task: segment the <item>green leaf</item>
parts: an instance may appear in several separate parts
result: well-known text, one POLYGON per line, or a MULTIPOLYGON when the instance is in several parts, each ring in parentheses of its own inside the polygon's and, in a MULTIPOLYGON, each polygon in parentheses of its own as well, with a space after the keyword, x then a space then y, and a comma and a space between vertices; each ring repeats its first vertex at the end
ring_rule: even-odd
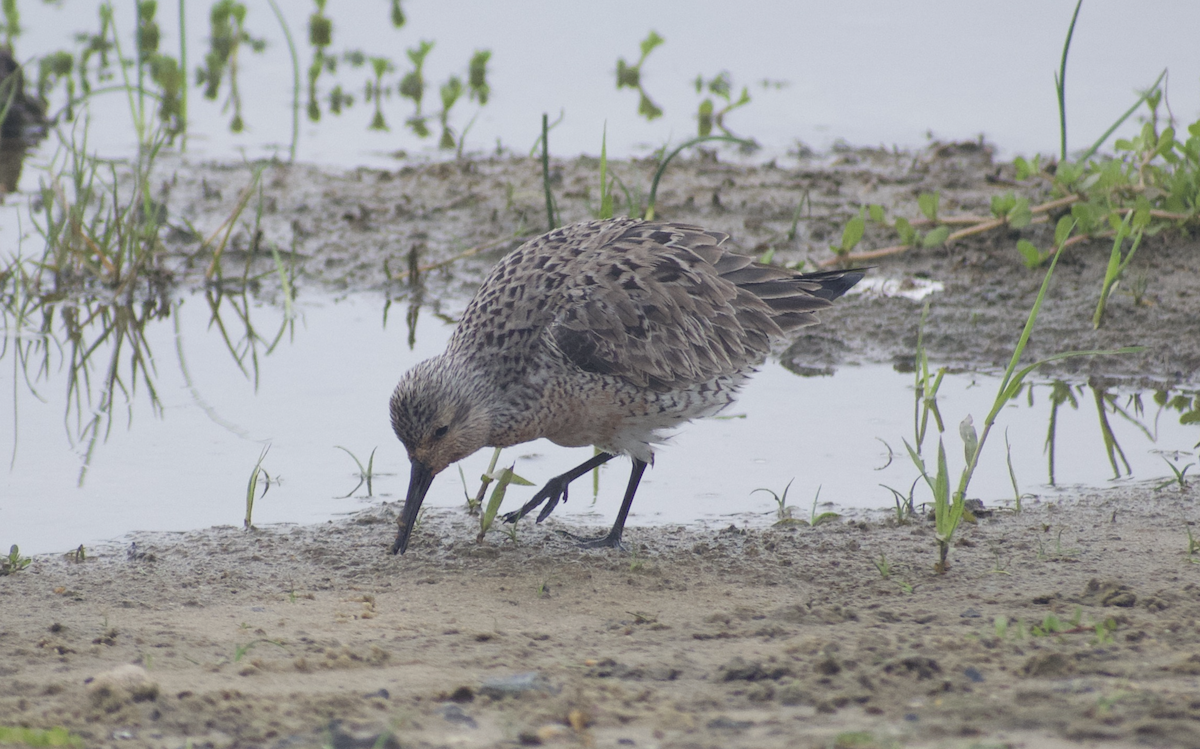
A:
POLYGON ((931 248, 941 246, 949 236, 951 232, 949 227, 944 225, 936 228, 927 233, 922 241, 923 248, 931 248))
POLYGON ((665 42, 665 40, 653 30, 651 30, 645 40, 640 43, 640 47, 642 55, 641 60, 644 61, 651 51, 665 42))
POLYGON ((923 215, 932 221, 936 221, 940 197, 939 193, 930 193, 927 192, 918 194, 918 206, 923 215))
POLYGON ((1054 239, 1054 243, 1056 247, 1062 247, 1069 237, 1075 226, 1075 221, 1070 215, 1063 215, 1056 224, 1054 239))
POLYGON ((817 515, 812 519, 811 526, 815 527, 842 517, 839 513, 833 512, 824 512, 817 515))
POLYGON ((841 252, 846 253, 850 252, 854 246, 858 244, 862 237, 865 231, 865 222, 862 217, 857 216, 849 220, 844 229, 840 246, 841 252))
POLYGON ((1041 265, 1043 259, 1040 252, 1037 247, 1027 240, 1022 239, 1017 242, 1017 249, 1022 256, 1024 265, 1028 268, 1033 269, 1041 265))
POLYGON ((470 97, 478 101, 481 106, 486 105, 490 94, 490 86, 487 81, 487 64, 491 55, 491 50, 478 50, 473 54, 468 67, 468 86, 470 90, 470 97))
POLYGON ((504 498, 508 485, 513 484, 529 486, 533 484, 515 474, 510 466, 484 475, 484 477, 495 481, 496 483, 480 521, 481 529, 477 539, 482 540, 493 523, 499 508, 504 498))
POLYGON ((663 112, 649 97, 642 93, 640 99, 638 112, 648 120, 653 120, 661 116, 663 112))
POLYGON ((698 133, 701 137, 709 135, 712 131, 714 121, 713 114, 713 103, 710 98, 706 98, 699 106, 698 115, 698 133))
POLYGON ((883 206, 876 204, 872 204, 868 206, 868 212, 870 220, 876 223, 883 223, 885 216, 885 214, 883 206))
POLYGON ((1023 197, 1016 200, 1014 205, 1008 212, 1006 217, 1010 227, 1019 229, 1029 225, 1033 217, 1028 198, 1023 197))
POLYGON ((1015 158, 1013 163, 1015 172, 1015 176, 1018 181, 1022 181, 1029 178, 1034 173, 1029 163, 1022 157, 1019 156, 1015 158))
POLYGON ((894 228, 899 236, 900 243, 903 245, 913 245, 916 241, 916 231, 908 220, 902 217, 898 217, 895 222, 894 228))
POLYGON ((990 211, 993 216, 997 218, 1003 218, 1011 211, 1016 204, 1017 200, 1013 192, 1009 192, 1002 195, 995 195, 991 197, 990 204, 990 211))
POLYGON ((978 447, 978 437, 974 427, 972 417, 968 414, 959 425, 960 436, 963 438, 966 463, 970 464, 978 447))
POLYGON ((630 66, 620 57, 617 62, 617 69, 616 73, 617 81, 617 88, 620 89, 625 87, 636 88, 640 87, 640 69, 636 66, 630 66))

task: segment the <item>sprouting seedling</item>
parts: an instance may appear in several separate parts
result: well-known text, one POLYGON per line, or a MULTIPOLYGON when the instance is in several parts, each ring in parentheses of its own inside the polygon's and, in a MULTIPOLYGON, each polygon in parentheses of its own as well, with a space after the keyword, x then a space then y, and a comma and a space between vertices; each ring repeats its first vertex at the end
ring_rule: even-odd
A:
POLYGON ((913 515, 915 510, 915 505, 914 494, 916 485, 921 479, 919 477, 913 480, 907 495, 903 494, 899 491, 889 486, 882 484, 878 484, 892 493, 896 507, 896 519, 899 524, 907 523, 913 515))
POLYGON ((500 506, 503 501, 507 488, 511 484, 526 486, 533 486, 531 482, 519 476, 513 472, 514 465, 485 475, 486 479, 494 480, 496 484, 480 519, 480 531, 476 539, 477 543, 481 543, 493 523, 500 506))
POLYGON ((1185 527, 1188 543, 1187 554, 1189 562, 1196 564, 1200 564, 1200 560, 1197 559, 1197 554, 1200 554, 1200 540, 1195 537, 1190 526, 1185 527))
POLYGON ((483 501, 487 488, 492 482, 492 476, 495 471, 501 449, 497 447, 494 451, 487 470, 481 478, 481 485, 473 498, 469 493, 466 480, 461 467, 459 467, 460 478, 462 482, 468 508, 468 514, 473 515, 478 515, 482 509, 483 501))
POLYGON ((1006 427, 1005 434, 1006 458, 1008 472, 1014 493, 1014 511, 1019 514, 1022 510, 1022 502, 1023 496, 1020 492, 1012 460, 1012 452, 1011 445, 1008 438, 1008 431, 1006 427))
POLYGON ((1180 469, 1176 464, 1165 456, 1161 456, 1174 475, 1173 479, 1168 479, 1155 486, 1156 490, 1160 490, 1174 483, 1177 484, 1181 493, 1187 491, 1189 483, 1186 477, 1186 472, 1196 464, 1189 463, 1180 469))
POLYGON ((600 206, 598 218, 603 219, 609 219, 613 217, 613 198, 607 172, 608 167, 606 145, 606 122, 602 131, 602 143, 600 155, 599 173, 600 181, 600 206))
MULTIPOLYGON (((674 149, 661 160, 652 180, 644 218, 649 221, 654 219, 655 214, 657 190, 661 179, 671 161, 684 150, 705 142, 733 142, 748 148, 753 148, 757 145, 752 141, 736 138, 725 135, 710 135, 694 138, 687 141, 674 149)), ((661 152, 666 153, 666 147, 665 143, 661 152)))
POLYGON ((878 559, 872 560, 874 565, 883 579, 888 579, 891 577, 892 569, 891 564, 887 561, 885 553, 881 552, 878 559))
POLYGON ((559 223, 556 217, 555 202, 550 185, 551 181, 550 174, 549 158, 548 135, 551 128, 548 119, 548 114, 542 113, 542 132, 540 140, 541 148, 541 158, 543 185, 546 206, 548 227, 547 231, 551 231, 557 227, 559 223))
POLYGON ((812 504, 809 523, 810 527, 815 527, 824 523, 832 521, 842 517, 839 513, 828 511, 817 514, 817 508, 822 487, 820 484, 814 496, 812 504))
POLYGON ((776 516, 776 525, 786 525, 791 524, 804 523, 805 521, 793 518, 793 510, 795 509, 787 504, 787 494, 795 478, 792 478, 785 487, 782 494, 778 494, 772 490, 767 488, 757 488, 750 493, 765 492, 771 495, 777 505, 776 516))
POLYGON ((0 576, 10 575, 27 568, 32 562, 31 558, 22 556, 20 553, 18 545, 14 544, 11 547, 7 556, 0 557, 0 576))
POLYGON ((991 409, 984 420, 982 432, 977 435, 969 417, 959 426, 964 442, 964 451, 968 458, 955 490, 951 494, 943 441, 939 438, 937 469, 932 477, 919 453, 904 440, 911 458, 934 495, 939 559, 934 568, 940 573, 945 573, 950 539, 962 518, 966 492, 984 446, 997 417, 1006 404, 1019 394, 1029 374, 1044 364, 1072 357, 1134 352, 1140 350, 1136 347, 1107 351, 1082 351, 1064 352, 1026 366, 1018 370, 1017 366, 1029 340, 1062 250, 1076 225, 1076 220, 1070 216, 1064 216, 1058 222, 1055 232, 1055 244, 1057 248, 1012 354, 991 409))
POLYGON ((848 220, 842 232, 840 243, 836 245, 831 245, 830 249, 839 257, 843 257, 849 254, 853 249, 861 240, 865 231, 865 221, 861 216, 857 215, 848 220))
POLYGON ((263 448, 257 461, 251 472, 247 487, 246 502, 246 513, 244 521, 244 528, 248 530, 253 529, 252 514, 260 475, 265 481, 262 496, 269 490, 271 482, 271 476, 262 468, 262 464, 270 448, 269 444, 263 448))
POLYGON ((631 550, 631 559, 629 567, 630 572, 642 572, 645 568, 645 559, 641 556, 640 551, 641 547, 638 545, 634 545, 631 550))
POLYGON ((359 483, 346 495, 342 498, 350 497, 366 482, 368 492, 368 496, 373 496, 372 486, 373 474, 373 460, 377 447, 373 448, 369 456, 368 462, 365 468, 359 459, 348 449, 339 445, 335 445, 335 448, 343 451, 349 455, 354 461, 358 468, 359 483))

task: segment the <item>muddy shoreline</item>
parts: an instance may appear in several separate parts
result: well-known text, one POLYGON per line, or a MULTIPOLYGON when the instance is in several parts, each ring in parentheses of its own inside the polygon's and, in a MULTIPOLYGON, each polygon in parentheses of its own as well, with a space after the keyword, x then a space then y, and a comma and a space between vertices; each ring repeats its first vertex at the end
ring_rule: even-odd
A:
MULTIPOLYGON (((76 556, 40 555, 28 569, 0 578, 0 727, 67 728, 87 747, 631 746, 658 747, 1200 745, 1200 571, 1187 532, 1197 533, 1196 487, 1136 485, 1028 500, 1021 513, 995 506, 958 531, 948 575, 934 574, 934 528, 923 516, 901 523, 884 511, 809 527, 630 527, 630 552, 582 552, 562 541, 557 520, 522 528, 518 546, 498 533, 477 545, 475 520, 455 509, 428 513, 404 558, 388 555, 398 504, 385 502, 342 522, 143 536, 76 556)), ((242 218, 232 235, 225 262, 262 277, 257 294, 274 295, 270 243, 285 247, 298 289, 384 290, 396 304, 455 317, 492 261, 545 223, 540 171, 531 159, 496 159, 337 173, 277 164, 265 170, 261 225, 242 218), (398 277, 411 259, 422 271, 419 285, 398 277)), ((917 192, 940 190, 943 214, 986 213, 989 196, 1011 190, 1041 200, 1035 185, 1014 185, 1010 167, 992 163, 987 146, 966 144, 909 154, 853 149, 789 165, 734 166, 704 155, 674 165, 659 191, 658 216, 728 231, 747 252, 774 251, 776 262, 821 261, 852 211, 867 202, 913 217, 917 192)), ((1142 294, 1114 293, 1103 328, 1090 324, 1109 248, 1102 242, 1080 244, 1062 258, 1027 355, 1030 361, 1065 350, 1142 346, 1139 354, 1066 360, 1043 373, 1076 382, 1108 380, 1156 388, 1194 386, 1200 376, 1200 244, 1159 236, 1140 249, 1126 277, 1142 294)), ((935 250, 917 250, 874 261, 876 275, 942 282, 930 302, 925 338, 933 363, 982 370, 1003 368, 1043 277, 1021 265, 1014 233, 993 233, 935 250)), ((911 367, 922 304, 899 296, 849 296, 781 356, 786 364, 819 370, 868 361, 911 367)), ((249 169, 162 163, 163 198, 175 223, 207 236, 230 215, 249 169)), ((554 164, 554 188, 563 221, 587 218, 597 202, 595 160, 582 158, 554 164)), ((164 267, 181 285, 202 285, 198 236, 181 228, 172 234, 164 267)), ((649 161, 609 165, 631 189, 650 182, 649 161)), ((1034 226, 1018 235, 1045 246, 1044 227, 1034 226)), ((872 228, 860 250, 890 243, 872 228)))

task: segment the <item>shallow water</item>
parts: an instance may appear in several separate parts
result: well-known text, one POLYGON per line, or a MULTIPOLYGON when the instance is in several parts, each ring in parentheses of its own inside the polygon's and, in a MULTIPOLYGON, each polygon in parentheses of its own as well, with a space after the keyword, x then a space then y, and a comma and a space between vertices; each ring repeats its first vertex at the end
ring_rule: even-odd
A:
MULTIPOLYGON (((254 523, 313 523, 360 508, 365 502, 402 501, 408 480, 408 463, 388 424, 387 400, 402 371, 443 348, 453 326, 423 310, 418 319, 414 348, 409 349, 404 307, 375 294, 359 293, 348 297, 302 296, 290 329, 279 307, 251 301, 248 316, 259 335, 257 389, 249 353, 243 355, 245 374, 229 351, 203 293, 175 299, 166 318, 149 321, 143 328, 162 414, 156 415, 144 379, 134 391, 128 409, 119 390, 107 439, 100 435, 87 461, 87 443, 78 441, 78 409, 67 409, 68 374, 58 344, 52 345, 48 375, 29 368, 36 396, 14 358, 15 337, 0 362, 16 378, 13 396, 0 399, 0 450, 13 461, 0 490, 0 546, 18 542, 25 553, 59 551, 138 530, 182 530, 243 522, 247 481, 264 445, 271 447, 262 464, 273 482, 254 507, 254 523), (354 463, 337 445, 350 449, 364 463, 376 447, 372 498, 359 486, 354 463), (271 354, 265 350, 282 326, 284 334, 271 354)), ((894 498, 880 483, 906 493, 917 475, 901 439, 913 440, 913 377, 879 364, 843 365, 833 377, 801 378, 770 360, 723 416, 689 425, 660 450, 634 505, 630 524, 771 522, 777 505, 761 488, 781 492, 792 481, 787 498, 797 517, 807 517, 815 495, 841 509, 891 507, 894 498)), ((969 492, 992 506, 1014 497, 1005 462, 1003 429, 1008 429, 1020 491, 1052 496, 1043 447, 1050 411, 1049 386, 1043 385, 1004 408, 969 492)), ((1105 486, 1114 474, 1104 451, 1091 390, 1078 390, 1079 409, 1059 408, 1056 473, 1059 486, 1105 486)), ((1181 425, 1176 411, 1160 412, 1147 392, 1142 422, 1158 441, 1128 420, 1108 414, 1136 480, 1169 476, 1160 451, 1187 450, 1200 439, 1200 425, 1181 425)), ((951 470, 955 476, 963 463, 957 424, 969 412, 979 426, 995 394, 995 377, 948 374, 938 394, 951 470)), ((586 477, 554 516, 573 522, 611 523, 624 486, 628 463, 621 459, 600 470, 600 496, 594 503, 586 477)), ((537 484, 588 458, 591 452, 538 442, 507 449, 500 460, 537 484)), ((458 472, 453 467, 435 479, 427 501, 430 506, 461 506, 464 495, 458 472)), ((95 412, 111 348, 102 344, 95 352, 85 419, 95 412)), ((461 464, 473 492, 492 452, 485 449, 461 464)), ((227 297, 218 316, 239 351, 239 319, 227 297)), ((504 507, 515 508, 535 489, 512 487, 504 507)), ((928 437, 925 454, 935 455, 936 437, 928 437)), ((119 370, 129 373, 127 343, 119 370)), ((927 489, 917 487, 917 502, 928 499, 927 489)), ((1116 404, 1129 408, 1124 393, 1116 404)))
MULTIPOLYGON (((533 0, 510 2, 403 3, 409 23, 397 31, 388 22, 389 4, 372 0, 345 0, 328 6, 334 24, 332 53, 354 50, 390 58, 397 68, 385 81, 394 85, 410 67, 403 51, 426 39, 436 43, 426 62, 426 111, 437 110, 437 87, 452 74, 462 75, 474 50, 492 49, 489 74, 493 97, 468 132, 468 149, 492 150, 499 143, 520 154, 530 149, 539 133, 541 113, 564 118, 550 138, 554 155, 597 154, 606 122, 609 157, 643 155, 667 142, 680 143, 696 131, 695 78, 730 71, 736 89, 748 84, 753 101, 727 118, 732 131, 762 142, 761 160, 785 155, 798 140, 823 151, 838 139, 857 145, 921 147, 929 133, 942 140, 974 139, 982 132, 1007 155, 1058 152, 1058 113, 1053 82, 1074 1, 1018 0, 1003 6, 936 0, 910 3, 864 0, 855 3, 765 2, 732 6, 716 0, 649 4, 618 0, 594 7, 533 0), (643 85, 665 114, 651 123, 637 115, 637 92, 614 88, 616 59, 636 60, 639 43, 652 28, 667 40, 651 54, 643 70, 643 85), (783 88, 763 88, 762 81, 786 82, 783 88)), ((1134 91, 1149 86, 1164 68, 1171 68, 1171 109, 1186 125, 1200 112, 1194 81, 1200 58, 1193 31, 1200 26, 1200 5, 1190 0, 1156 1, 1153 15, 1171 22, 1145 23, 1137 8, 1119 0, 1088 0, 1078 17, 1068 69, 1067 101, 1071 149, 1085 149, 1135 101, 1134 91)), ((230 134, 225 86, 215 102, 191 90, 189 151, 195 158, 235 161, 285 152, 291 136, 292 66, 280 27, 266 3, 249 3, 247 31, 268 44, 261 55, 245 50, 238 60, 246 132, 230 134)), ((337 79, 358 101, 340 116, 325 114, 319 123, 302 121, 298 159, 339 167, 396 165, 396 152, 432 152, 438 136, 421 141, 402 126, 412 104, 394 95, 383 103, 390 131, 368 131, 373 107, 362 100, 368 67, 353 69, 343 62, 337 79)), ((78 47, 71 35, 99 28, 91 3, 21 3, 23 33, 15 45, 21 59, 78 47)), ((90 143, 104 155, 118 157, 135 153, 127 96, 118 91, 93 97, 90 143)), ((187 2, 188 68, 198 67, 208 46, 210 3, 187 2)), ((306 27, 313 3, 279 2, 298 47, 302 78, 312 58, 306 27)), ((161 51, 178 56, 178 17, 175 7, 160 3, 161 51)), ((117 3, 116 20, 128 53, 134 24, 132 4, 117 3)), ((476 110, 465 98, 457 104, 451 124, 461 133, 476 110)), ((321 96, 328 96, 333 79, 321 78, 321 96)), ((1117 135, 1128 134, 1140 126, 1131 119, 1117 135)))

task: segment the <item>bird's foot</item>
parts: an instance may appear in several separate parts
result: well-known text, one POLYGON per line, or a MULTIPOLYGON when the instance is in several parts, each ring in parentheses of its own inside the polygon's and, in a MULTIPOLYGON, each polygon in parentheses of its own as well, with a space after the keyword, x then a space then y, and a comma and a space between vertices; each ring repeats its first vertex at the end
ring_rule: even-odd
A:
POLYGON ((550 515, 560 501, 567 502, 569 481, 564 481, 562 477, 555 477, 548 482, 534 497, 519 509, 504 515, 503 520, 507 523, 515 523, 544 502, 546 503, 536 518, 536 522, 540 523, 550 515))
POLYGON ((609 533, 600 537, 583 537, 561 530, 557 531, 560 535, 573 541, 578 548, 585 549, 613 548, 622 551, 628 551, 621 539, 621 534, 617 534, 609 533))

